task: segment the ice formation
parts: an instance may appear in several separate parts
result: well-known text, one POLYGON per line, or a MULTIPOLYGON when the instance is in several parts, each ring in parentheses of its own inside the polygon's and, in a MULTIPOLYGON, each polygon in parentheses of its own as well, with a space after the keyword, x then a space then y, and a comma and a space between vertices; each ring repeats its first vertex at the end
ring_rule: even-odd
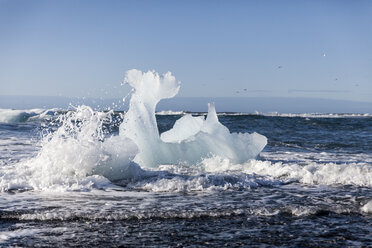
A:
POLYGON ((194 117, 190 115, 186 115, 177 121, 172 129, 159 136, 155 115, 156 104, 162 99, 174 97, 178 92, 181 84, 169 72, 160 77, 155 71, 150 71, 143 73, 137 70, 131 70, 127 72, 124 81, 134 88, 134 92, 131 98, 129 110, 125 115, 124 121, 120 127, 120 136, 124 136, 129 138, 135 142, 139 149, 139 153, 136 156, 134 161, 144 167, 155 167, 162 164, 195 164, 199 162, 204 158, 215 156, 226 158, 235 163, 239 163, 256 158, 267 143, 266 137, 256 133, 251 134, 245 133, 230 133, 228 129, 219 122, 213 103, 209 105, 208 114, 205 120, 201 117, 194 117))

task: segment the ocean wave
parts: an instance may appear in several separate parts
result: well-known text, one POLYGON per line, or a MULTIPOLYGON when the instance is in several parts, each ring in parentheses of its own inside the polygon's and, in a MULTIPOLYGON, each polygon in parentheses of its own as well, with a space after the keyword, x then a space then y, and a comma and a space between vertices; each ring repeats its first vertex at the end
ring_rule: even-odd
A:
POLYGON ((297 163, 285 163, 279 162, 273 163, 269 161, 264 161, 252 160, 248 162, 240 164, 234 164, 227 160, 216 157, 205 159, 203 162, 206 171, 212 172, 227 171, 240 171, 247 174, 252 174, 264 176, 269 176, 273 178, 285 180, 292 180, 297 181, 303 184, 314 185, 352 185, 357 186, 372 187, 372 165, 364 162, 358 163, 337 164, 333 163, 323 163, 309 162, 305 165, 301 165, 297 163))
MULTIPOLYGON (((220 116, 254 116, 275 117, 299 118, 367 118, 372 117, 372 114, 368 113, 290 113, 268 112, 259 112, 257 111, 252 113, 244 112, 218 112, 217 115, 220 116)), ((192 112, 180 111, 179 114, 183 114, 202 115, 206 115, 206 113, 204 112, 192 112)), ((179 112, 173 112, 175 114, 179 112)))
POLYGON ((370 201, 366 203, 366 204, 361 207, 361 211, 368 214, 372 214, 372 200, 370 200, 370 201))
MULTIPOLYGON (((301 118, 355 118, 372 117, 372 114, 366 113, 290 113, 268 112, 269 113, 262 112, 258 112, 258 111, 253 113, 237 112, 219 112, 218 115, 221 116, 259 116, 272 117, 276 117, 301 118)), ((197 113, 195 114, 199 114, 201 113, 197 113)))
POLYGON ((6 123, 31 121, 42 120, 53 117, 58 111, 61 111, 58 109, 34 109, 24 110, 4 109, 0 109, 0 122, 6 123))
POLYGON ((292 183, 300 183, 306 185, 325 185, 335 187, 348 185, 366 187, 372 187, 372 165, 365 163, 338 164, 330 163, 310 163, 306 165, 301 165, 294 163, 287 163, 253 160, 240 164, 231 163, 228 159, 215 157, 204 159, 201 164, 193 166, 165 165, 156 169, 146 170, 136 167, 132 168, 131 173, 113 180, 100 175, 80 176, 75 173, 69 174, 54 171, 50 174, 42 173, 37 173, 25 165, 12 168, 7 168, 8 172, 3 168, 0 172, 0 190, 5 191, 30 189, 48 191, 88 191, 95 189, 111 187, 116 184, 127 188, 151 192, 211 192, 231 190, 249 190, 260 187, 275 187, 292 183))
POLYGON ((366 113, 282 113, 274 112, 266 113, 256 112, 252 114, 255 115, 271 117, 287 117, 291 118, 291 117, 312 118, 345 118, 368 117, 372 117, 372 114, 366 113))
POLYGON ((156 112, 156 115, 183 115, 187 113, 184 111, 177 111, 167 110, 164 110, 156 112))
MULTIPOLYGON (((143 72, 136 70, 129 70, 124 79, 133 89, 130 101, 130 108, 125 114, 122 122, 119 127, 119 135, 106 135, 104 127, 104 123, 111 123, 113 111, 105 112, 95 111, 87 106, 80 106, 71 111, 58 115, 57 120, 58 124, 56 130, 52 130, 44 136, 41 142, 41 148, 37 156, 14 165, 8 165, 0 169, 0 189, 4 191, 21 188, 28 189, 59 189, 59 185, 66 185, 68 190, 87 190, 103 178, 107 178, 112 182, 121 182, 139 178, 146 174, 144 169, 155 168, 162 164, 182 164, 195 165, 205 157, 217 156, 228 159, 236 163, 243 162, 258 156, 267 143, 267 138, 257 133, 232 133, 223 125, 219 122, 214 105, 209 103, 207 118, 186 115, 177 120, 172 129, 159 135, 155 113, 156 105, 160 100, 173 97, 177 94, 181 84, 169 72, 161 76, 153 71, 143 72), (93 180, 86 180, 93 175, 93 180)), ((40 110, 36 116, 43 116, 51 111, 40 110)), ((13 112, 11 116, 20 116, 21 112, 13 112)), ((7 121, 16 119, 7 118, 7 121)))
POLYGON ((30 221, 82 221, 87 221, 91 220, 100 221, 123 221, 128 220, 165 219, 192 219, 211 218, 232 217, 236 216, 255 217, 290 216, 299 217, 312 216, 321 216, 328 215, 333 213, 338 214, 366 214, 365 210, 360 210, 349 205, 335 207, 331 205, 309 206, 294 205, 286 206, 255 206, 233 207, 216 206, 217 210, 211 207, 184 209, 175 207, 171 209, 159 209, 154 206, 157 211, 153 211, 154 208, 133 209, 129 208, 124 209, 116 208, 110 204, 105 204, 102 209, 96 209, 91 206, 86 206, 90 211, 85 211, 79 210, 77 206, 70 206, 72 210, 59 208, 43 209, 35 211, 6 211, 0 212, 0 219, 30 221))
POLYGON ((21 229, 9 231, 0 231, 0 244, 5 242, 11 239, 18 239, 23 238, 29 236, 33 236, 39 233, 45 232, 52 233, 62 233, 67 231, 69 229, 65 228, 62 228, 56 227, 54 228, 30 228, 25 230, 21 229))
MULTIPOLYGON (((24 122, 31 121, 45 120, 49 120, 54 117, 65 113, 69 111, 76 111, 73 109, 28 109, 24 110, 10 109, 0 109, 0 123, 24 122)), ((267 112, 269 113, 261 112, 248 113, 244 112, 216 112, 217 116, 255 116, 276 117, 299 118, 368 118, 372 117, 372 114, 366 113, 289 113, 267 112)), ((164 110, 158 111, 155 114, 159 116, 176 115, 184 115, 189 114, 195 116, 206 116, 208 112, 195 112, 181 111, 164 110)), ((124 117, 125 111, 115 111, 119 115, 124 117)))

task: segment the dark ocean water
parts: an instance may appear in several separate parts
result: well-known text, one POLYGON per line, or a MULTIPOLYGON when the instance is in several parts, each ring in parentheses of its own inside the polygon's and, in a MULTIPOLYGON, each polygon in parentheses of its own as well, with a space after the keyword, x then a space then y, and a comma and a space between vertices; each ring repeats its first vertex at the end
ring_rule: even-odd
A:
MULTIPOLYGON (((372 116, 330 115, 254 115, 220 114, 218 120, 232 132, 258 132, 268 138, 268 144, 261 153, 259 159, 233 165, 222 160, 211 158, 202 162, 205 168, 200 165, 163 165, 145 176, 133 178, 122 183, 111 183, 103 177, 91 175, 78 180, 76 175, 70 175, 75 184, 69 179, 44 183, 45 177, 37 171, 28 171, 24 165, 37 155, 44 143, 40 142, 45 133, 56 131, 59 124, 47 118, 32 119, 28 117, 0 123, 0 246, 36 246, 59 247, 73 246, 90 247, 94 246, 123 247, 220 247, 224 246, 273 247, 367 247, 372 245, 372 116)), ((159 133, 171 128, 182 115, 157 115, 159 133)), ((118 134, 121 118, 117 113, 112 120, 104 124, 105 137, 118 134)), ((56 145, 56 153, 61 149, 56 145)))

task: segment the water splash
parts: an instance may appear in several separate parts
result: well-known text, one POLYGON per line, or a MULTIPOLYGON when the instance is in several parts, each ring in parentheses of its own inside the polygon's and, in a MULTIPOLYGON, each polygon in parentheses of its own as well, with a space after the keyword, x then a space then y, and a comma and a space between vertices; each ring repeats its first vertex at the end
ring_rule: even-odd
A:
POLYGON ((54 188, 63 185, 73 190, 81 188, 88 189, 94 185, 107 184, 106 178, 115 183, 121 183, 152 174, 143 170, 145 168, 156 168, 160 165, 200 165, 203 159, 217 156, 235 163, 240 163, 256 158, 267 143, 266 137, 256 133, 230 133, 228 129, 219 122, 214 105, 210 103, 207 117, 194 117, 190 115, 186 115, 179 119, 171 130, 159 135, 155 114, 156 105, 160 100, 173 97, 177 94, 181 83, 169 72, 161 76, 153 71, 143 72, 136 70, 131 70, 126 73, 124 82, 133 87, 130 102, 130 106, 119 129, 119 135, 108 136, 103 129, 103 124, 112 122, 110 111, 106 113, 94 111, 88 106, 79 106, 73 111, 69 111, 57 119, 60 124, 57 130, 46 135, 42 141, 42 148, 36 157, 12 166, 8 166, 0 172, 1 181, 0 186, 2 190, 8 190, 14 188, 31 188, 35 189, 54 188))

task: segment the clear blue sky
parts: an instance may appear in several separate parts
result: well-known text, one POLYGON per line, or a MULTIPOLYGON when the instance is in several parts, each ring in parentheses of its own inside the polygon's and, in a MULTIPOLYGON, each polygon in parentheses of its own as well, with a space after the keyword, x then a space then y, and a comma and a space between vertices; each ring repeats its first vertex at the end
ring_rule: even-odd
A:
POLYGON ((34 1, 0 0, 0 95, 19 95, 93 97, 121 97, 127 89, 119 86, 126 70, 134 68, 142 70, 153 69, 162 73, 170 71, 182 82, 179 96, 234 97, 250 96, 255 97, 311 97, 372 102, 372 1, 329 1, 323 0, 315 1, 233 1, 189 1, 87 1, 34 1))

